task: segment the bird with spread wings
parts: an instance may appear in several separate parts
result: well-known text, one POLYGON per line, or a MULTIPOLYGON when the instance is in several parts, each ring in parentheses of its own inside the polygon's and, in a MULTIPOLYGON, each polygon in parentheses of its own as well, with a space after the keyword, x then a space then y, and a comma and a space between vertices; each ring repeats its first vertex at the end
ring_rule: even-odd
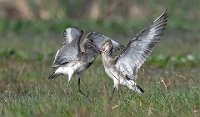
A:
MULTIPOLYGON (((151 54, 152 49, 155 45, 160 39, 163 34, 165 28, 167 23, 167 15, 168 14, 164 13, 161 15, 150 25, 137 34, 132 40, 130 40, 126 47, 125 47, 119 51, 117 55, 113 55, 113 50, 112 52, 113 47, 112 43, 109 39, 101 43, 95 43, 96 41, 93 43, 99 50, 101 52, 103 64, 105 69, 105 71, 109 77, 113 80, 114 84, 113 93, 116 88, 118 91, 118 86, 121 85, 128 87, 130 89, 139 93, 144 93, 144 91, 141 87, 137 85, 135 81, 137 77, 137 73, 142 64, 146 61, 147 57, 151 54)), ((99 36, 97 37, 100 38, 109 38, 105 36, 100 34, 94 34, 99 36)), ((96 40, 95 38, 91 40, 96 40)))

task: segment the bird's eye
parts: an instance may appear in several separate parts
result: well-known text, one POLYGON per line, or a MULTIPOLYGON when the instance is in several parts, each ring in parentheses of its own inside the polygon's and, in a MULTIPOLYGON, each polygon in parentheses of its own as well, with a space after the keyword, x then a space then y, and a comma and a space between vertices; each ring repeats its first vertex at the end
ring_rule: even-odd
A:
POLYGON ((93 43, 93 40, 89 40, 89 43, 93 43))

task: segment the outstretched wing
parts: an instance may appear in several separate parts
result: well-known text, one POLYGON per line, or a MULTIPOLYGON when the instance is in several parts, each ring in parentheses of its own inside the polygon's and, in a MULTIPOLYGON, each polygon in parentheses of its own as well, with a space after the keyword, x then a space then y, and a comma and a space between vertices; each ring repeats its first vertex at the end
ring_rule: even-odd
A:
POLYGON ((83 33, 83 31, 77 28, 66 28, 64 32, 64 36, 66 40, 64 44, 57 52, 55 56, 55 58, 52 66, 54 67, 58 67, 69 62, 70 61, 77 60, 77 55, 78 55, 80 51, 80 47, 79 45, 81 37, 83 33))
POLYGON ((138 70, 145 61, 146 59, 150 54, 152 50, 152 49, 159 40, 162 35, 166 25, 167 18, 167 14, 165 13, 164 13, 156 19, 151 25, 147 27, 133 38, 129 43, 122 54, 118 56, 117 60, 116 61, 116 67, 121 71, 122 75, 123 73, 126 77, 127 75, 132 78, 137 70, 138 70))
POLYGON ((108 40, 111 40, 113 47, 113 52, 121 50, 125 47, 124 46, 120 44, 116 41, 106 36, 99 33, 93 32, 92 32, 88 34, 86 38, 90 40, 93 40, 95 44, 99 47, 101 47, 104 42, 108 40))

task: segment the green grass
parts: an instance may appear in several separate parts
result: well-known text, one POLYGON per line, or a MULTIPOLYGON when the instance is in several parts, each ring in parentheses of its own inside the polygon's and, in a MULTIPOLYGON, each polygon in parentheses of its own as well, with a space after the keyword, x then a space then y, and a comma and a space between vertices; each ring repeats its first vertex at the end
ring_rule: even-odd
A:
POLYGON ((128 88, 121 87, 121 96, 120 98, 116 92, 113 99, 110 103, 109 98, 112 90, 113 84, 110 78, 108 78, 104 72, 99 60, 84 74, 82 81, 86 82, 87 88, 82 82, 81 86, 83 91, 88 97, 85 97, 78 93, 77 88, 77 77, 73 78, 68 90, 66 77, 67 76, 56 79, 48 80, 47 78, 51 71, 50 65, 38 62, 21 62, 15 61, 9 62, 8 61, 1 64, 0 87, 1 94, 0 99, 1 107, 0 105, 1 116, 190 116, 199 115, 200 104, 200 100, 199 73, 199 69, 181 69, 169 69, 147 68, 142 68, 139 73, 138 84, 145 89, 145 95, 139 95, 126 89, 128 88))
MULTIPOLYGON (((200 32, 199 11, 199 0, 187 1, 186 0, 180 1, 171 0, 165 1, 153 0, 143 1, 139 0, 133 1, 127 1, 139 7, 147 8, 148 14, 145 10, 140 13, 145 15, 142 19, 136 17, 127 19, 126 14, 115 13, 123 18, 109 19, 87 20, 83 11, 86 6, 82 5, 83 2, 79 0, 73 1, 51 1, 46 2, 44 9, 48 9, 52 18, 51 20, 44 21, 37 19, 26 21, 0 19, 0 116, 5 117, 25 117, 29 116, 54 117, 72 117, 76 116, 91 117, 101 116, 108 117, 112 116, 115 117, 140 116, 144 117, 148 116, 155 117, 194 117, 200 117, 200 55, 199 53, 200 49, 199 30, 200 32), (74 26, 79 27, 86 32, 97 31, 115 39, 125 45, 133 36, 150 23, 165 9, 169 14, 167 29, 164 36, 154 49, 152 54, 139 71, 137 82, 146 92, 142 95, 132 92, 124 87, 120 87, 120 98, 116 91, 113 99, 110 103, 109 99, 113 86, 113 82, 104 72, 100 57, 95 62, 84 74, 82 79, 81 86, 82 90, 87 97, 78 93, 77 78, 75 75, 72 79, 68 90, 67 87, 67 76, 62 76, 56 79, 48 80, 48 76, 53 72, 51 65, 55 54, 57 50, 63 42, 62 36, 64 28, 74 26), (81 17, 79 21, 77 17, 81 17), (82 83, 85 82, 87 86, 82 83), (83 14, 79 16, 75 15, 83 14)), ((104 16, 110 8, 110 1, 105 0, 101 3, 104 16)), ((32 8, 34 8, 33 1, 29 1, 32 8)))
MULTIPOLYGON (((17 117, 26 116, 68 116, 107 116, 114 116, 118 117, 125 116, 175 116, 179 117, 190 116, 200 116, 200 89, 199 85, 200 81, 199 64, 200 66, 199 43, 199 34, 195 34, 195 31, 185 32, 181 30, 174 32, 168 29, 159 44, 154 49, 153 53, 140 70, 137 82, 145 91, 145 95, 139 95, 131 91, 124 87, 120 87, 120 98, 117 92, 113 95, 115 96, 111 102, 108 101, 113 87, 113 82, 104 72, 100 57, 95 62, 83 75, 81 87, 87 98, 77 92, 77 78, 74 76, 70 85, 69 89, 67 89, 67 80, 66 75, 56 79, 48 80, 48 76, 53 70, 51 67, 53 57, 57 50, 63 42, 62 35, 62 30, 66 27, 64 26, 60 27, 56 25, 59 29, 50 30, 46 27, 42 32, 41 30, 37 31, 26 30, 22 28, 19 32, 5 30, 1 33, 0 44, 0 112, 0 116, 17 117), (83 83, 84 81, 87 85, 87 88, 83 83)), ((128 32, 124 34, 118 30, 112 29, 106 33, 124 44, 126 44, 133 34, 128 32)), ((83 26, 87 33, 90 29, 83 26)), ((136 27, 134 32, 138 32, 136 27)), ((37 24, 36 28, 41 25, 37 24)), ((98 27, 100 25, 94 25, 98 27)), ((103 28, 97 30, 103 30, 103 28)))
MULTIPOLYGON (((46 32, 46 31, 57 32, 62 32, 64 28, 69 27, 79 27, 84 29, 88 31, 97 31, 102 32, 108 34, 118 33, 123 34, 137 33, 139 29, 140 30, 154 21, 157 16, 151 17, 153 16, 149 17, 150 18, 140 20, 136 19, 128 20, 119 20, 114 21, 106 20, 87 20, 81 19, 83 20, 71 19, 58 19, 45 21, 39 20, 24 21, 16 20, 10 20, 0 19, 0 31, 3 32, 12 32, 10 31, 17 33, 24 32, 35 32, 40 34, 46 32)), ((195 31, 199 31, 200 22, 196 22, 196 19, 190 19, 184 18, 181 14, 181 17, 169 13, 168 21, 168 25, 167 28, 171 31, 175 31, 179 30, 184 31, 191 31, 191 30, 195 31)))

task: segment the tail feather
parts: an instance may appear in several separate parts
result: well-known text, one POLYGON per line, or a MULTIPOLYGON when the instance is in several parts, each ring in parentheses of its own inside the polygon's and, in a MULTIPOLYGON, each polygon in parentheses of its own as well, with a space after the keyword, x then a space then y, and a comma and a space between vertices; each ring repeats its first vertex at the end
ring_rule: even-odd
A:
POLYGON ((47 78, 51 79, 56 78, 62 74, 55 74, 55 72, 53 73, 47 78))
POLYGON ((128 87, 130 89, 134 91, 142 94, 143 92, 144 94, 144 90, 133 81, 134 80, 128 79, 130 80, 125 80, 125 82, 122 82, 122 85, 124 85, 128 87))
POLYGON ((136 85, 135 86, 135 90, 139 93, 144 93, 144 91, 140 86, 136 85))

